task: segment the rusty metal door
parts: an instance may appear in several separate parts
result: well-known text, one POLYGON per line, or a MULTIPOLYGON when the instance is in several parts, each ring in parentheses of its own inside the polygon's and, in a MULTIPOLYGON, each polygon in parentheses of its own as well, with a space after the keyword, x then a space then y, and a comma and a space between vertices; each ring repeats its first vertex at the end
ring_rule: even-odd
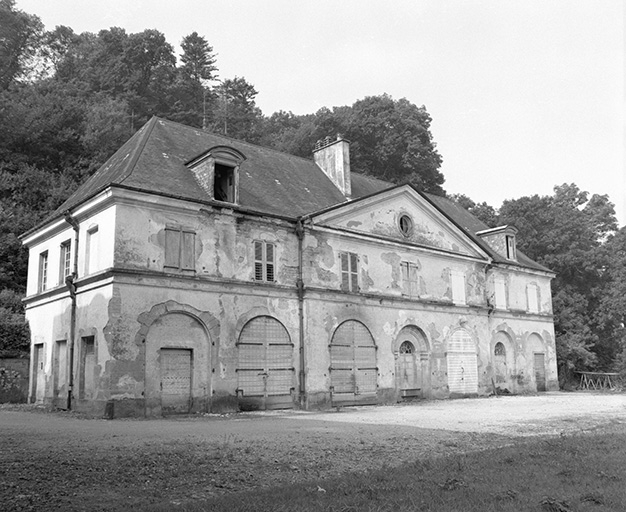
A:
POLYGON ((450 393, 461 394, 465 395, 470 394, 476 394, 478 385, 478 375, 476 347, 468 332, 461 329, 454 332, 448 343, 447 365, 448 369, 448 384, 450 393))
POLYGON ((294 347, 284 326, 277 320, 268 316, 261 316, 253 319, 246 324, 242 330, 237 344, 239 359, 237 371, 238 379, 238 393, 240 409, 247 410, 293 408, 293 392, 295 388, 295 369, 293 363, 294 347))
POLYGON ((536 384, 537 391, 540 392, 546 391, 546 385, 545 362, 545 354, 541 353, 534 353, 534 368, 536 384))
POLYGON ((161 395, 161 400, 162 414, 189 414, 191 403, 192 350, 187 349, 165 349, 160 350, 161 395))
POLYGON ((372 404, 376 403, 377 395, 377 384, 376 347, 374 341, 368 329, 361 322, 349 320, 343 323, 336 329, 330 344, 330 351, 331 401, 333 406, 343 405, 372 404))

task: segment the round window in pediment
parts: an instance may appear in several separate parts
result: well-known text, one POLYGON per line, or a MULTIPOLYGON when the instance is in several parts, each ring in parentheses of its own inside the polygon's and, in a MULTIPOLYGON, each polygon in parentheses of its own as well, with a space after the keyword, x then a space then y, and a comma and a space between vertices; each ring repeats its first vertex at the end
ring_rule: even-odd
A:
POLYGON ((400 216, 398 223, 400 231, 404 236, 408 237, 412 233, 413 229, 413 219, 408 215, 404 214, 400 216))

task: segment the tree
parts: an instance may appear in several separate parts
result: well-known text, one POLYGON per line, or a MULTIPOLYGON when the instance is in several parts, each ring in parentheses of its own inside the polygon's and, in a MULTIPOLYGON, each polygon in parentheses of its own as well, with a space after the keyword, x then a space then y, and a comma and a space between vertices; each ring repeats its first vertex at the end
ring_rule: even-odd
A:
POLYGON ((453 194, 448 197, 456 202, 485 224, 491 228, 498 226, 498 216, 496 210, 485 202, 479 204, 475 202, 467 196, 463 194, 453 194))
POLYGON ((15 9, 15 0, 0 0, 0 89, 7 89, 11 83, 25 76, 29 71, 29 65, 36 54, 43 31, 43 25, 38 17, 15 9))
POLYGON ((255 98, 258 93, 252 84, 248 83, 243 77, 237 77, 224 80, 216 89, 218 107, 216 112, 213 130, 228 136, 253 142, 257 142, 261 138, 257 128, 261 117, 261 110, 256 106, 255 98))
POLYGON ((404 98, 396 101, 387 95, 367 97, 354 103, 350 110, 345 111, 345 118, 339 121, 346 128, 343 132, 352 143, 351 164, 357 171, 396 183, 409 182, 421 190, 442 195, 444 178, 439 169, 442 159, 437 150, 430 131, 431 119, 424 106, 418 107, 404 98))

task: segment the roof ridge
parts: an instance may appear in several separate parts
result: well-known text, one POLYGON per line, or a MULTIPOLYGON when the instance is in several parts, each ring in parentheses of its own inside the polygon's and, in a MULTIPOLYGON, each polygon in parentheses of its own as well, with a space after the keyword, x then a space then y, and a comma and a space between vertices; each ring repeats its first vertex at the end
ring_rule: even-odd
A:
POLYGON ((140 133, 139 142, 132 151, 132 156, 128 166, 129 171, 126 174, 118 183, 121 184, 130 177, 136 164, 144 149, 159 119, 157 116, 153 116, 135 135, 145 128, 145 133, 141 134, 140 133))
POLYGON ((164 118, 154 116, 157 120, 176 125, 188 130, 199 131, 217 137, 233 141, 238 144, 246 145, 266 151, 271 151, 275 153, 282 154, 292 158, 303 160, 310 163, 314 163, 313 159, 304 157, 276 149, 271 147, 253 143, 240 139, 210 131, 203 130, 202 128, 197 128, 164 118))

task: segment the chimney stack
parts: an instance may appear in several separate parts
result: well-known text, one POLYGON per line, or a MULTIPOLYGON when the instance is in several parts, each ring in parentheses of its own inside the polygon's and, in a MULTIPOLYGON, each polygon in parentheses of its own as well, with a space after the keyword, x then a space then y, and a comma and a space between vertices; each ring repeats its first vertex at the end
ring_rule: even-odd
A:
POLYGON ((351 195, 350 161, 349 154, 349 141, 343 139, 342 135, 338 134, 336 140, 332 140, 330 136, 316 142, 314 152, 314 161, 324 172, 346 198, 350 199, 351 195))

